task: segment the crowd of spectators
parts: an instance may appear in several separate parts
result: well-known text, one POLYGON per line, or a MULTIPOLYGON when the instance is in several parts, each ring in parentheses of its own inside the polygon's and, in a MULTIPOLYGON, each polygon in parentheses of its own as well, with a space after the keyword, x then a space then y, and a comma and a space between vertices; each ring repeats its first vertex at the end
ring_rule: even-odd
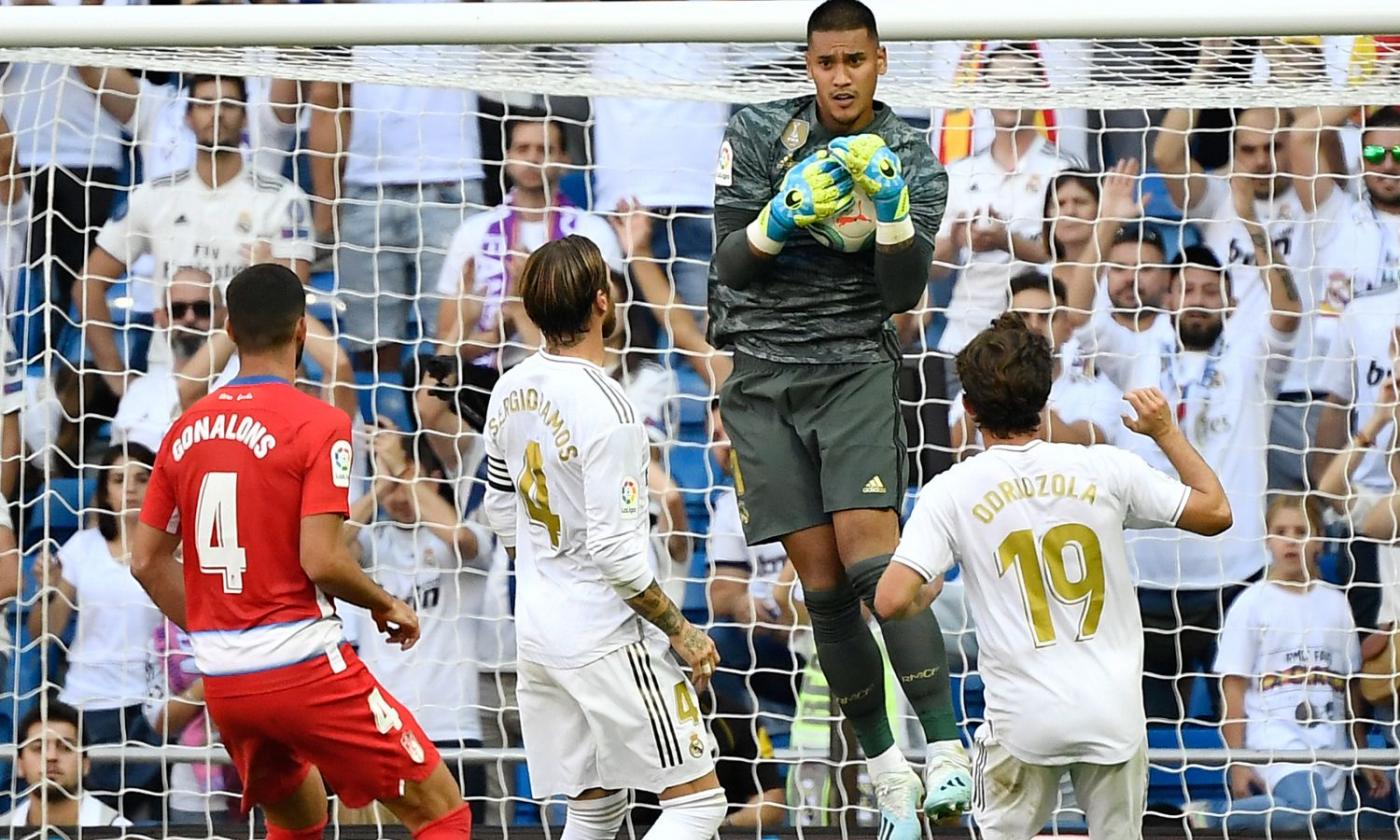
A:
MULTIPOLYGON (((1 737, 20 746, 7 791, 13 820, 217 822, 233 815, 237 781, 221 764, 84 759, 84 745, 217 744, 186 637, 162 618, 126 571, 131 527, 160 438, 182 409, 235 375, 238 361, 225 333, 222 288, 250 262, 280 261, 306 279, 313 321, 299 384, 356 418, 354 510, 343 535, 378 581, 423 615, 424 642, 406 655, 388 649, 366 616, 342 609, 348 637, 440 748, 517 747, 511 564, 481 521, 482 414, 495 377, 539 347, 539 336, 513 291, 525 256, 541 243, 576 232, 598 243, 612 272, 620 311, 607 373, 621 382, 651 435, 652 562, 674 598, 708 621, 724 661, 704 712, 714 717, 733 826, 820 821, 844 800, 819 762, 841 738, 807 631, 800 589, 780 545, 746 546, 716 391, 730 364, 703 333, 715 163, 729 105, 629 98, 503 97, 460 89, 175 75, 18 63, 0 68, 0 282, 6 306, 0 440, 1 737), (773 762, 775 742, 798 751, 797 764, 773 762)), ((1307 108, 1233 111, 909 110, 948 169, 949 198, 924 305, 894 324, 905 349, 915 477, 982 448, 962 410, 949 357, 1002 310, 1018 310, 1056 349, 1055 380, 1041 433, 1056 442, 1122 445, 1169 470, 1153 443, 1122 428, 1123 390, 1161 387, 1188 436, 1224 480, 1235 522, 1220 538, 1186 538, 1173 529, 1142 532, 1129 545, 1147 637, 1144 700, 1153 732, 1181 744, 1277 751, 1396 744, 1396 631, 1400 616, 1395 363, 1400 354, 1400 108, 1307 108)), ((1239 763, 1191 790, 1154 775, 1153 810, 1232 828, 1335 826, 1357 814, 1395 819, 1393 767, 1239 763)), ((957 44, 955 66, 1000 82, 1056 85, 1074 70, 1053 44, 957 44)), ((503 759, 454 766, 481 824, 541 819, 517 768, 503 759)), ((960 711, 973 726, 980 711, 975 639, 954 573, 938 600, 960 711)), ((704 74, 709 46, 599 46, 593 61, 643 77, 662 68, 704 74)), ((1200 83, 1239 66, 1239 48, 1206 42, 1189 74, 1200 83)))

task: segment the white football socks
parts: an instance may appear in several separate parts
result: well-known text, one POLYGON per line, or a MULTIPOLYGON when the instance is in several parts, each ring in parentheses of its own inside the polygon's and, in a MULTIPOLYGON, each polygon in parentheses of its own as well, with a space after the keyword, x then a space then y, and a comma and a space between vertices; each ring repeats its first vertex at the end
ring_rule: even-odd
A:
POLYGON ((566 824, 559 840, 614 840, 629 808, 627 791, 618 791, 601 799, 581 800, 570 800, 567 806, 566 824))
POLYGON ((727 813, 728 803, 722 787, 661 801, 662 814, 645 836, 643 840, 711 840, 718 831, 727 813))

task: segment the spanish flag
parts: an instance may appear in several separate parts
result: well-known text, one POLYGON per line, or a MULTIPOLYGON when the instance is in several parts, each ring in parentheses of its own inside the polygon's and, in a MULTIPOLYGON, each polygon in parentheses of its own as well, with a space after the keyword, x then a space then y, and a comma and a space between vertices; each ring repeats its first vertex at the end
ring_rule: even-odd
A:
MULTIPOLYGON (((939 146, 936 150, 940 160, 945 165, 973 154, 975 109, 948 109, 943 112, 938 134, 939 146)), ((987 54, 991 51, 989 41, 975 40, 968 42, 959 59, 953 81, 955 86, 974 85, 983 70, 987 54)), ((1046 139, 1053 144, 1057 141, 1055 113, 1053 109, 1040 109, 1035 112, 1035 126, 1046 139)), ((1040 53, 1038 42, 1032 42, 1041 73, 1045 74, 1044 61, 1040 53)))

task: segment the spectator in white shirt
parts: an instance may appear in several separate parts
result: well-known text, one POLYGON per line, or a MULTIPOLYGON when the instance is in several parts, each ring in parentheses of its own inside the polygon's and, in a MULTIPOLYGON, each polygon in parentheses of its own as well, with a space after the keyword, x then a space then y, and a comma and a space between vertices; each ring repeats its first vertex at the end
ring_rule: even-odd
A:
POLYGON ((610 269, 618 273, 624 267, 617 237, 603 218, 569 205, 558 186, 570 163, 561 123, 536 114, 508 118, 505 172, 512 185, 503 205, 470 218, 456 229, 436 280, 436 292, 443 300, 436 329, 442 353, 456 353, 472 363, 506 369, 541 346, 540 334, 526 316, 514 287, 526 259, 539 245, 577 232, 597 243, 610 269))
MULTIPOLYGON (((131 137, 141 156, 141 176, 144 181, 156 180, 188 169, 195 164, 198 142, 187 120, 188 92, 180 75, 175 73, 166 83, 157 84, 121 68, 79 67, 78 74, 96 95, 103 110, 119 121, 131 137)), ((298 82, 286 79, 247 78, 248 99, 246 104, 247 118, 241 144, 247 163, 268 176, 281 176, 297 138, 298 82)))
POLYGON ((22 443, 19 412, 24 403, 24 366, 27 360, 20 354, 38 348, 20 348, 11 334, 10 325, 19 303, 11 298, 19 287, 19 274, 26 261, 25 249, 30 227, 30 201, 16 153, 15 136, 0 109, 0 358, 0 478, 0 496, 13 497, 18 487, 22 453, 22 443))
POLYGON ((1181 429, 1221 479, 1234 514, 1233 526, 1218 536, 1206 539, 1172 529, 1142 530, 1128 545, 1146 632, 1144 656, 1144 698, 1149 719, 1179 721, 1186 717, 1192 677, 1207 664, 1224 611, 1265 566, 1264 535, 1265 456, 1271 403, 1284 373, 1298 323, 1299 302, 1288 277, 1273 269, 1268 274, 1271 314, 1264 324, 1233 314, 1232 276, 1208 248, 1193 245, 1185 249, 1170 288, 1177 341, 1154 361, 1160 387, 1175 411, 1181 429))
MULTIPOLYGON (((567 204, 558 192, 558 183, 569 161, 560 124, 537 113, 508 119, 505 173, 513 186, 502 205, 469 218, 455 231, 435 287, 443 301, 438 322, 438 354, 453 358, 453 362, 500 371, 511 366, 542 346, 539 332, 526 315, 514 285, 527 255, 544 243, 577 232, 596 243, 613 272, 624 270, 617 236, 603 218, 567 204)), ((467 439, 467 428, 430 387, 421 387, 414 398, 420 426, 434 433, 428 437, 437 456, 453 476, 473 475, 479 455, 469 451, 477 438, 467 439)), ((479 370, 465 378, 477 382, 479 370)), ((425 375, 423 383, 429 386, 434 379, 425 375)))
POLYGON ((1361 166, 1365 196, 1382 221, 1400 238, 1400 157, 1393 151, 1400 146, 1400 106, 1390 106, 1364 117, 1361 138, 1362 151, 1361 166))
MULTIPOLYGON (((337 290, 344 307, 340 325, 357 370, 398 371, 411 320, 416 320, 425 335, 437 324, 438 296, 432 293, 451 236, 465 218, 479 211, 484 203, 477 94, 452 87, 416 88, 366 83, 317 83, 311 87, 312 123, 309 136, 319 236, 336 238, 337 290)), ((412 48, 396 47, 387 52, 375 47, 355 48, 351 61, 379 64, 413 61, 412 48)), ((432 62, 431 48, 423 48, 425 62, 432 62)))
MULTIPOLYGON (((1385 385, 1395 375, 1397 354, 1396 329, 1400 322, 1400 286, 1396 281, 1396 269, 1392 264, 1378 285, 1353 289, 1353 295, 1340 316, 1334 347, 1312 386, 1312 392, 1325 402, 1318 426, 1312 467, 1314 475, 1325 476, 1336 454, 1361 430, 1360 424, 1386 404, 1385 385)), ((1377 553, 1377 545, 1369 540, 1352 540, 1345 546, 1353 583, 1347 593, 1357 625, 1368 631, 1375 627, 1380 606, 1380 588, 1375 584, 1394 573, 1377 553)), ((1352 490, 1368 495, 1389 495, 1397 486, 1388 455, 1396 446, 1395 428, 1388 424, 1378 429, 1350 472, 1352 490)))
MULTIPOLYGON (((1020 313, 1030 328, 1045 335, 1054 352, 1053 380, 1041 427, 1041 436, 1049 441, 1087 445, 1109 442, 1108 432, 1120 429, 1123 411, 1122 392, 1093 368, 1093 360, 1082 355, 1077 341, 1071 339, 1071 323, 1065 309, 1066 295, 1064 284, 1033 269, 1028 269, 1010 279, 1011 311, 1020 313)), ((954 398, 949 413, 952 446, 955 454, 984 449, 980 434, 967 416, 961 398, 954 398)))
MULTIPOLYGON (((0 88, 4 115, 15 131, 19 165, 31 176, 33 233, 28 250, 30 268, 46 285, 48 302, 53 305, 49 319, 56 335, 78 292, 75 287, 96 232, 106 222, 113 204, 124 155, 122 125, 99 107, 95 97, 73 67, 54 64, 18 62, 0 65, 0 88)), ((0 5, 47 5, 50 0, 0 0, 0 5)), ((104 5, 126 5, 125 0, 105 0, 104 5)), ((78 0, 54 4, 78 6, 78 0)))
MULTIPOLYGON (((1160 386, 1160 358, 1174 351, 1177 344, 1176 330, 1169 312, 1173 267, 1168 261, 1162 237, 1152 227, 1133 225, 1126 226, 1100 221, 1096 234, 1100 241, 1107 265, 1101 291, 1096 293, 1089 321, 1078 333, 1082 351, 1092 356, 1097 369, 1122 391, 1160 386)), ((1124 441, 1131 448, 1131 438, 1140 436, 1131 436, 1124 441)))
POLYGON ((130 382, 112 421, 112 442, 134 441, 154 451, 182 409, 177 376, 208 341, 212 330, 222 330, 226 314, 222 297, 208 272, 196 267, 185 266, 174 270, 164 294, 164 304, 156 308, 155 323, 169 337, 170 353, 169 362, 153 362, 145 373, 130 382))
MULTIPOLYGON (((709 260, 714 248, 712 225, 715 157, 722 142, 730 108, 726 103, 596 96, 592 101, 595 194, 594 209, 606 212, 621 211, 634 202, 654 219, 644 259, 655 260, 667 282, 663 285, 641 287, 642 298, 669 321, 667 339, 680 350, 703 353, 709 350, 703 339, 709 260), (682 315, 695 323, 681 324, 682 315)), ((594 49, 594 73, 607 78, 688 78, 702 82, 709 70, 723 62, 722 44, 603 44, 594 49)))
POLYGON ((194 167, 162 179, 137 186, 132 192, 125 214, 104 226, 88 259, 82 305, 85 335, 97 368, 118 397, 125 391, 127 368, 117 349, 106 298, 107 287, 140 257, 149 252, 155 259, 152 301, 168 285, 173 269, 198 265, 210 273, 221 290, 241 268, 260 261, 285 264, 306 280, 313 255, 308 199, 298 186, 281 177, 259 172, 244 163, 240 142, 246 119, 246 87, 239 77, 195 76, 191 81, 187 119, 198 143, 194 167))
MULTIPOLYGON (((1324 305, 1326 314, 1336 316, 1336 342, 1328 356, 1351 357, 1359 349, 1385 350, 1388 305, 1377 306, 1394 298, 1383 293, 1395 287, 1400 260, 1400 160, 1400 110, 1389 107, 1365 118, 1362 136, 1362 200, 1352 198, 1342 177, 1346 162, 1341 159, 1340 127, 1355 110, 1346 108, 1302 108, 1295 132, 1295 158, 1314 168, 1318 177, 1300 191, 1320 206, 1334 201, 1350 205, 1352 213, 1338 231, 1338 251, 1355 258, 1347 271, 1339 271, 1335 290, 1330 282, 1324 305), (1370 298, 1349 315, 1344 315, 1352 298, 1370 298), (1357 331, 1372 334, 1369 342, 1357 331)), ((1329 372, 1327 365, 1319 365, 1311 383, 1319 400, 1329 396, 1336 410, 1325 411, 1316 431, 1315 476, 1320 474, 1331 454, 1344 444, 1350 420, 1346 402, 1349 383, 1333 382, 1347 366, 1329 372)), ((1381 357, 1380 364, 1356 371, 1368 391, 1375 388, 1388 373, 1389 366, 1381 357)))
POLYGON ((0 826, 7 826, 23 835, 24 829, 55 826, 94 827, 129 827, 133 824, 92 794, 83 790, 85 777, 89 774, 91 763, 84 755, 80 735, 81 715, 76 709, 55 700, 34 706, 21 720, 16 730, 19 749, 17 767, 26 784, 25 795, 14 809, 0 818, 0 826))
MULTIPOLYGON (((1056 174, 1071 165, 1036 129, 1033 110, 993 109, 995 135, 985 150, 949 165, 948 205, 936 244, 934 259, 934 278, 959 271, 947 313, 947 325, 937 346, 940 353, 955 354, 995 317, 1005 311, 1007 304, 1006 283, 1018 270, 1045 262, 1050 254, 1041 238, 1046 191, 1056 174)), ((1019 84, 1037 84, 1040 77, 1033 57, 1005 47, 987 56, 986 73, 989 81, 1019 84)))
MULTIPOLYGON (((411 710, 435 746, 450 749, 482 746, 483 736, 479 696, 478 639, 494 545, 489 529, 480 523, 462 520, 455 506, 439 492, 450 485, 428 469, 422 457, 412 458, 404 447, 404 437, 386 425, 374 432, 374 488, 353 504, 345 534, 369 574, 388 591, 416 609, 424 630, 421 642, 406 652, 386 642, 365 610, 352 610, 360 654, 387 690, 411 710)), ((485 817, 485 765, 457 764, 453 769, 478 822, 485 817)))
MULTIPOLYGON (((76 634, 67 654, 68 670, 58 698, 82 712, 84 736, 88 744, 162 743, 145 717, 147 651, 150 638, 162 620, 159 612, 130 572, 130 547, 155 454, 138 444, 109 448, 98 461, 99 477, 95 501, 97 525, 78 532, 53 555, 41 559, 39 574, 47 603, 30 608, 28 629, 34 639, 58 638, 75 612, 77 616, 76 634)), ((150 799, 163 788, 161 766, 148 763, 101 762, 89 777, 89 787, 112 802, 120 794, 126 813, 159 804, 150 799)))
MULTIPOLYGON (((1356 629, 1344 594, 1318 579, 1316 560, 1322 548, 1322 519, 1315 503, 1293 496, 1275 498, 1267 512, 1267 546, 1272 559, 1265 579, 1249 587, 1232 605, 1223 626, 1214 668, 1221 676, 1226 711, 1221 726, 1227 748, 1265 751, 1343 750, 1365 744, 1364 702, 1352 677, 1361 670, 1361 654, 1356 629)), ((1186 810, 1196 825, 1230 832, 1323 830, 1341 826, 1347 785, 1344 768, 1332 762, 1297 764, 1284 761, 1266 764, 1232 763, 1228 774, 1230 801, 1190 803, 1186 810)), ((1363 790, 1384 797, 1391 783, 1379 768, 1360 768, 1363 790)))
MULTIPOLYGON (((1238 111, 1229 133, 1231 155, 1223 167, 1208 170, 1191 155, 1191 139, 1201 111, 1181 108, 1169 110, 1157 131, 1151 156, 1173 202, 1202 233, 1203 244, 1215 252, 1232 275, 1232 286, 1242 316, 1267 317, 1269 296, 1262 272, 1269 266, 1286 266, 1298 271, 1307 268, 1308 249, 1295 246, 1304 212, 1295 187, 1289 139, 1292 111, 1259 107, 1238 111), (1264 247, 1257 247, 1248 221, 1264 226, 1264 247)), ((1204 47, 1193 80, 1203 84, 1218 76, 1227 57, 1223 50, 1204 47)))

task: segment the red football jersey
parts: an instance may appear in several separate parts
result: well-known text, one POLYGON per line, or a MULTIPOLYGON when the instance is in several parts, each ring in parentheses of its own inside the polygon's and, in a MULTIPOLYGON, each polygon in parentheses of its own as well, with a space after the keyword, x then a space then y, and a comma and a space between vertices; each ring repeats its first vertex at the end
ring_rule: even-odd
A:
POLYGON ((205 675, 237 674, 286 666, 334 650, 343 637, 330 600, 308 578, 300 563, 301 518, 329 512, 348 516, 352 458, 350 418, 343 412, 274 377, 238 378, 193 405, 174 425, 162 442, 141 514, 144 523, 182 537, 188 627, 198 665, 205 675))

